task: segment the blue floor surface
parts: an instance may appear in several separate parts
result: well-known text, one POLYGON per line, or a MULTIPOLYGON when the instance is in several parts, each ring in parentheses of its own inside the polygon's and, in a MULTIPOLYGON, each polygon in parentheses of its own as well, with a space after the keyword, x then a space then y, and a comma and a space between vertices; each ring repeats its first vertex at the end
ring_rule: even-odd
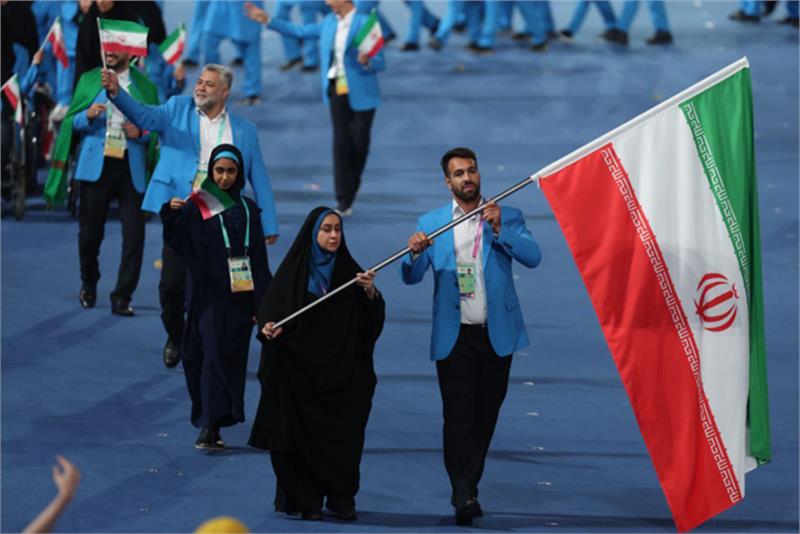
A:
MULTIPOLYGON (((228 450, 210 455, 196 450, 182 371, 164 369, 160 354, 164 341, 157 291, 161 224, 148 223, 143 275, 133 302, 136 318, 112 317, 108 297, 113 286, 121 244, 119 221, 110 220, 102 248, 98 306, 85 312, 78 305, 77 223, 62 211, 46 212, 35 198, 24 221, 2 220, 2 532, 20 531, 55 494, 49 467, 58 452, 70 458, 84 473, 78 494, 56 528, 65 532, 186 532, 215 514, 233 514, 258 532, 465 532, 453 523, 441 448, 441 407, 434 366, 428 361, 432 283, 403 287, 395 265, 380 273, 377 282, 387 301, 387 322, 375 354, 379 382, 367 432, 357 523, 295 521, 272 513, 274 479, 267 454, 245 446, 258 396, 258 342, 252 344, 246 395, 247 423, 223 432, 228 450)), ((378 110, 363 188, 345 227, 351 252, 363 264, 373 264, 403 247, 420 214, 448 200, 437 161, 451 146, 468 145, 478 152, 485 194, 492 195, 746 54, 752 67, 761 221, 773 461, 748 476, 746 500, 697 529, 702 532, 798 532, 798 31, 770 20, 749 27, 726 20, 737 2, 670 2, 669 7, 676 45, 654 49, 643 44, 652 29, 643 5, 625 51, 596 41, 600 22, 594 13, 573 45, 553 43, 543 55, 501 36, 495 54, 479 58, 464 50, 465 36, 454 35, 443 52, 401 53, 393 42, 386 51, 388 68, 380 77, 385 104, 378 110)), ((670 532, 674 525, 595 315, 561 233, 542 194, 532 186, 506 201, 522 209, 545 257, 537 270, 516 269, 516 283, 532 345, 514 356, 510 385, 482 480, 480 498, 487 515, 474 528, 495 531, 616 532, 670 532)), ((307 212, 316 205, 332 203, 330 119, 320 99, 318 74, 277 72, 283 59, 276 34, 264 34, 263 105, 238 109, 257 123, 279 210, 282 237, 268 252, 274 270, 307 212)), ((190 20, 191 3, 166 3, 167 27, 190 20)), ((385 10, 402 34, 407 14, 401 3, 383 2, 385 10)), ((556 20, 565 25, 574 3, 554 3, 556 20)))

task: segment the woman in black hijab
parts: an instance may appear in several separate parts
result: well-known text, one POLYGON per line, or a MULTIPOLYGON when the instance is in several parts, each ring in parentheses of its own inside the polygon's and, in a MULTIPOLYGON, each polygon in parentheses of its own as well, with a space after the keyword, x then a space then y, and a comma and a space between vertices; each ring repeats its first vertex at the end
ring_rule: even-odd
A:
POLYGON ((192 196, 189 202, 176 198, 162 207, 161 214, 164 227, 164 240, 184 258, 187 268, 187 319, 182 342, 182 359, 187 384, 192 403, 191 423, 202 430, 195 446, 202 449, 219 449, 225 446, 218 429, 244 421, 244 392, 249 345, 257 309, 271 279, 258 207, 253 201, 240 195, 244 184, 241 153, 234 145, 224 144, 215 147, 209 159, 207 180, 213 180, 235 203, 220 214, 204 219, 200 207, 204 203, 192 196), (233 285, 233 277, 243 273, 253 284, 233 285))
POLYGON ((327 496, 326 507, 343 520, 356 520, 354 497, 359 487, 359 466, 364 443, 364 435, 376 382, 373 364, 373 348, 383 328, 385 303, 373 284, 374 273, 364 271, 351 257, 345 242, 341 218, 331 209, 320 207, 310 213, 278 270, 259 310, 258 321, 263 344, 259 377, 262 393, 250 440, 252 446, 270 450, 272 463, 277 479, 276 510, 315 520, 322 519, 323 498, 327 496), (355 277, 358 282, 278 329, 274 324, 310 302, 355 277))

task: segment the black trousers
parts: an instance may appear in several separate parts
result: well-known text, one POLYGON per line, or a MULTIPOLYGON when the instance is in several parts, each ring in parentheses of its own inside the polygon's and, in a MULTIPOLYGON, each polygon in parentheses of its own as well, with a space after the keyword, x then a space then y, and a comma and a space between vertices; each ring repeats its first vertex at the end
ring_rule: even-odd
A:
POLYGON ((485 460, 501 406, 506 394, 512 356, 499 357, 493 350, 485 326, 462 325, 455 346, 446 359, 437 361, 437 372, 443 403, 444 427, 443 432, 445 466, 452 486, 451 504, 459 508, 468 500, 478 496, 478 486, 484 467, 485 460))
POLYGON ((122 226, 122 252, 116 286, 110 296, 129 302, 138 283, 142 266, 145 232, 145 219, 141 207, 143 194, 136 191, 132 182, 127 155, 124 159, 104 158, 103 168, 99 179, 95 182, 81 181, 80 188, 79 232, 79 253, 82 283, 89 286, 95 286, 100 277, 98 258, 106 224, 110 203, 115 197, 119 204, 119 214, 122 226))
POLYGON ((162 322, 167 333, 174 343, 181 345, 185 323, 185 301, 186 269, 184 259, 171 247, 164 242, 162 250, 162 265, 159 286, 159 298, 162 311, 161 316, 162 322))
POLYGON ((335 82, 330 81, 328 91, 333 129, 333 152, 335 189, 337 204, 340 209, 348 209, 354 201, 361 183, 361 179, 366 163, 370 144, 371 130, 375 109, 363 111, 355 111, 350 107, 348 95, 339 96, 335 94, 335 82))

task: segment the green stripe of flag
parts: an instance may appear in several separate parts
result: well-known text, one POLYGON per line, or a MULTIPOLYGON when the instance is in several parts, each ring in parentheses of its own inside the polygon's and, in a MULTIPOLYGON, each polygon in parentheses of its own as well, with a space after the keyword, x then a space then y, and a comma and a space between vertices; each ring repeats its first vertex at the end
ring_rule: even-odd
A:
POLYGON ((102 30, 123 32, 136 33, 147 33, 149 29, 145 26, 131 21, 122 20, 106 19, 101 18, 99 23, 102 30))
POLYGON ((681 107, 692 131, 705 172, 735 249, 746 288, 749 318, 750 359, 748 413, 749 441, 749 453, 761 463, 769 462, 771 455, 767 387, 759 214, 754 151, 752 101, 750 71, 747 67, 682 103, 681 107))

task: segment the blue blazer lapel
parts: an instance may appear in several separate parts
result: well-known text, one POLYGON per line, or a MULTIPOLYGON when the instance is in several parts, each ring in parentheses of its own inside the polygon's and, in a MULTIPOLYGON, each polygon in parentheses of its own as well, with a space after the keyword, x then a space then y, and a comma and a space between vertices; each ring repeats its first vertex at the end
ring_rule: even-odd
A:
POLYGON ((199 160, 201 150, 199 116, 196 108, 192 106, 189 113, 189 129, 195 152, 199 160))
POLYGON ((345 54, 349 51, 353 40, 356 34, 357 29, 361 26, 361 20, 358 15, 358 13, 354 13, 353 20, 352 18, 347 38, 345 45, 345 54))
POLYGON ((488 257, 492 250, 492 245, 491 247, 493 236, 493 231, 491 226, 487 221, 482 221, 482 264, 483 272, 485 273, 488 257))
MULTIPOLYGON (((456 271, 456 260, 454 234, 453 228, 451 228, 435 239, 435 243, 440 243, 440 246, 444 247, 446 265, 444 267, 447 269, 456 271)), ((448 203, 447 205, 441 208, 438 214, 437 228, 445 225, 452 221, 452 204, 448 203)))

